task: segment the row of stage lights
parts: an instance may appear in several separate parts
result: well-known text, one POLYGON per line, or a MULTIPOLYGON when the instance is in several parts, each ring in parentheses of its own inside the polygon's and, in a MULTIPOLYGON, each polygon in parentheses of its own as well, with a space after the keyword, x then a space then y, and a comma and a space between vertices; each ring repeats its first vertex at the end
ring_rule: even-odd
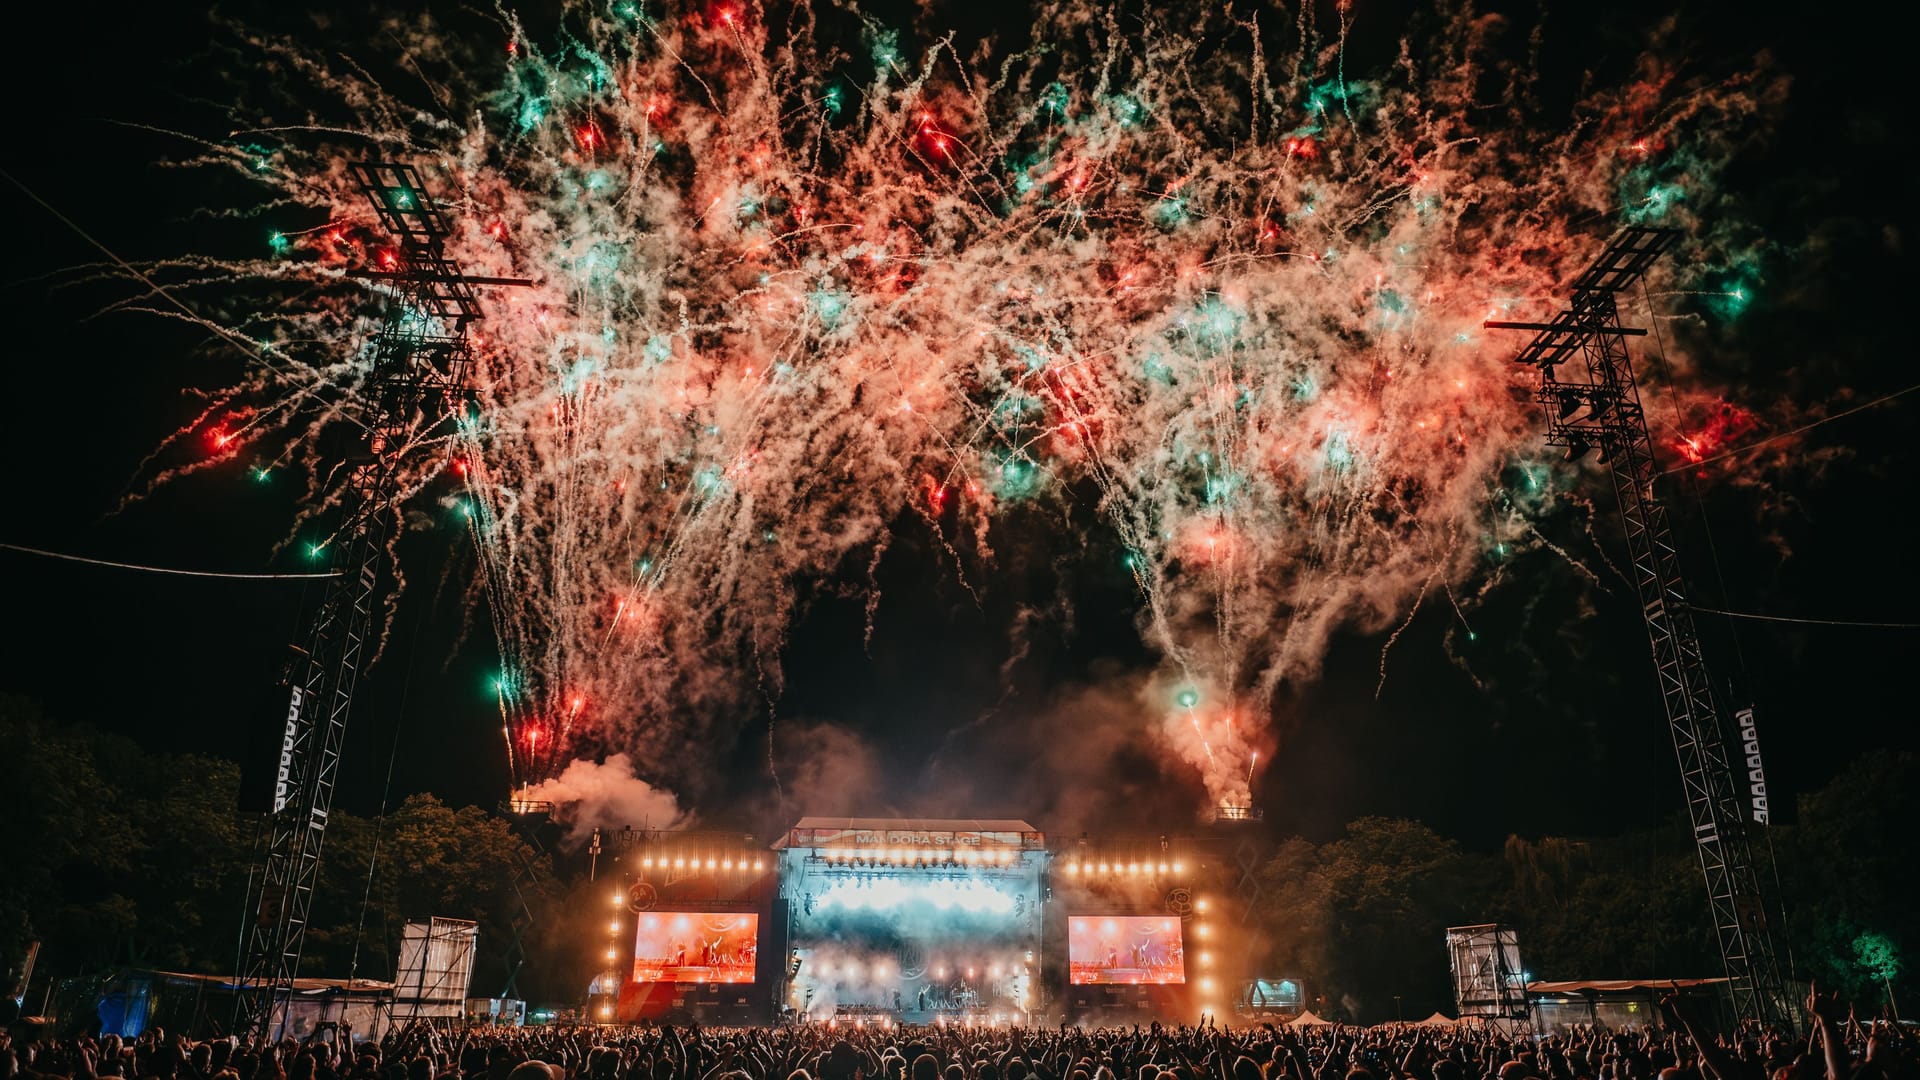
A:
MULTIPOLYGON (((830 962, 824 962, 811 966, 808 970, 811 977, 830 978, 838 975, 850 981, 885 981, 895 974, 895 969, 884 961, 876 963, 870 970, 864 969, 856 962, 849 961, 839 968, 830 962)), ((1026 964, 1001 964, 996 962, 986 966, 987 977, 998 980, 1004 974, 1011 976, 1031 974, 1026 964)), ((976 979, 979 969, 974 966, 952 968, 955 975, 963 973, 967 979, 976 979)), ((949 969, 944 966, 937 966, 931 969, 931 977, 941 981, 948 977, 949 969)), ((1026 955, 1031 963, 1032 951, 1028 950, 1026 955)))
POLYGON ((1195 982, 1202 1016, 1216 1013, 1215 981, 1210 973, 1213 961, 1211 952, 1206 946, 1211 931, 1206 918, 1210 906, 1207 897, 1196 897, 1193 902, 1192 928, 1195 936, 1201 944, 1195 955, 1202 972, 1195 982))
POLYGON ((815 856, 833 865, 856 866, 915 867, 1010 866, 1020 855, 1018 851, 1000 849, 994 850, 927 851, 908 849, 816 849, 815 856))
POLYGON ((760 872, 764 870, 764 860, 759 858, 749 859, 743 856, 738 859, 731 858, 695 857, 676 856, 671 858, 663 856, 643 856, 640 863, 643 868, 710 870, 719 870, 731 872, 760 872))
POLYGON ((1171 873, 1177 875, 1183 873, 1183 864, 1177 860, 1172 862, 1117 862, 1076 860, 1065 863, 1065 872, 1070 875, 1085 874, 1089 876, 1108 875, 1123 875, 1138 876, 1142 874, 1152 874, 1165 875, 1171 873))
MULTIPOLYGON (((607 968, 604 976, 608 994, 599 1011, 600 1020, 609 1021, 613 1018, 614 1006, 618 997, 618 988, 622 983, 617 967, 619 935, 623 928, 622 920, 617 915, 609 924, 608 948, 606 954, 607 968)), ((626 892, 622 890, 612 893, 612 901, 616 909, 624 908, 628 900, 626 892)))
MULTIPOLYGON (((929 852, 905 849, 819 849, 813 854, 833 865, 906 867, 1011 866, 1022 853, 1012 850, 976 850, 929 852)), ((1108 862, 1077 859, 1065 862, 1064 871, 1070 875, 1163 875, 1184 873, 1181 861, 1108 862)), ((642 868, 710 870, 733 872, 764 872, 764 859, 669 856, 642 856, 642 868)))

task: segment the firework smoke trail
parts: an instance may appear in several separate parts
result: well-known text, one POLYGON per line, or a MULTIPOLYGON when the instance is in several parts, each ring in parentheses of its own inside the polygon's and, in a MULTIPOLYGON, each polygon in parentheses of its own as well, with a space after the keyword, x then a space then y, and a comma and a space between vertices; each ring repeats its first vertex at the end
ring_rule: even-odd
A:
POLYGON ((1583 102, 1571 130, 1542 131, 1523 105, 1531 73, 1490 61, 1490 22, 1444 11, 1430 16, 1395 67, 1369 82, 1350 66, 1343 5, 1338 56, 1324 51, 1308 14, 1276 31, 1210 14, 1169 17, 1064 4, 1043 10, 1026 51, 972 62, 941 38, 914 52, 896 31, 846 8, 658 7, 619 0, 571 11, 561 43, 545 49, 509 18, 490 42, 395 24, 416 67, 453 74, 408 100, 317 43, 257 42, 294 101, 328 100, 343 120, 278 132, 275 146, 210 146, 192 163, 239 167, 328 219, 323 228, 274 237, 274 259, 205 272, 325 284, 336 304, 248 326, 280 361, 214 396, 225 436, 274 461, 320 460, 322 430, 352 420, 369 304, 342 274, 378 260, 378 240, 344 169, 372 145, 425 166, 461 228, 448 249, 472 274, 533 276, 536 287, 487 298, 478 408, 448 445, 416 456, 410 491, 446 492, 481 552, 485 598, 507 662, 498 688, 512 752, 529 779, 595 749, 696 765, 760 693, 780 693, 778 659, 802 584, 874 559, 904 514, 937 531, 960 572, 992 565, 993 524, 1011 504, 1051 507, 1090 497, 1125 544, 1146 638, 1161 654, 1158 737, 1203 777, 1215 803, 1248 803, 1278 688, 1313 677, 1333 632, 1400 625, 1426 589, 1476 578, 1494 546, 1536 542, 1527 513, 1572 472, 1540 461, 1538 423, 1510 342, 1483 336, 1483 318, 1539 316, 1617 222, 1657 221, 1689 230, 1687 262, 1720 259, 1731 241, 1709 228, 1715 170, 1763 119, 1751 85, 1683 86, 1652 59, 1634 84, 1583 102))

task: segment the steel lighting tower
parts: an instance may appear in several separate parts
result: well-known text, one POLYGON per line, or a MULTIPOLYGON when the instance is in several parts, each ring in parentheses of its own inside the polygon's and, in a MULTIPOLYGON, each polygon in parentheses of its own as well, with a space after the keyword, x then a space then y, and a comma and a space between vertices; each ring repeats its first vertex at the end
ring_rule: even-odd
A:
POLYGON ((382 324, 366 348, 367 371, 356 391, 365 405, 356 444, 342 463, 346 474, 339 527, 323 547, 337 571, 310 623, 294 667, 263 865, 250 881, 234 1030, 274 1035, 284 1019, 298 972, 353 692, 374 633, 379 580, 390 537, 399 466, 412 448, 456 413, 470 397, 468 324, 481 315, 473 287, 526 281, 465 277, 443 251, 450 227, 412 165, 359 162, 351 171, 398 246, 380 253, 381 270, 363 275, 387 283, 387 305, 382 324))
POLYGON ((1653 490, 1659 471, 1625 341, 1647 331, 1620 326, 1615 294, 1639 281, 1647 269, 1676 239, 1674 231, 1633 226, 1621 232, 1574 283, 1571 305, 1546 324, 1487 321, 1487 328, 1536 331, 1516 361, 1537 367, 1542 378, 1537 400, 1551 408, 1547 443, 1567 448, 1569 461, 1596 449, 1609 465, 1631 552, 1634 580, 1647 628, 1723 962, 1738 1019, 1791 1022, 1721 721, 1713 702, 1710 677, 1697 636, 1667 511, 1653 490), (1585 363, 1584 381, 1560 382, 1557 366, 1577 356, 1585 363))

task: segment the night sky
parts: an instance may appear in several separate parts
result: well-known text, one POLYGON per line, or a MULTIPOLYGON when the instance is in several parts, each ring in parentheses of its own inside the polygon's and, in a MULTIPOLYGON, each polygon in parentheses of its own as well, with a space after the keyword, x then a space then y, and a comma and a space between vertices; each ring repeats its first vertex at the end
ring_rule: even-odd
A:
MULTIPOLYGON (((738 746, 715 748, 714 779, 691 799, 704 820, 769 826, 791 812, 849 811, 1028 817, 1054 830, 1179 829, 1199 802, 1197 782, 1147 753, 1100 739, 1113 685, 1152 665, 1132 622, 1136 600, 1112 539, 1091 528, 1069 537, 1016 513, 1003 521, 1002 565, 977 605, 910 525, 879 568, 882 598, 871 648, 863 649, 859 575, 825 585, 790 638, 773 742, 790 802, 770 801, 766 710, 746 718, 738 746), (1011 624, 1037 608, 1023 657, 1009 666, 1011 624)), ((1350 634, 1334 646, 1321 681, 1278 700, 1280 751, 1256 796, 1276 829, 1323 838, 1361 814, 1411 815, 1478 847, 1512 834, 1606 835, 1659 822, 1681 805, 1637 604, 1619 577, 1587 590, 1548 552, 1533 553, 1476 616, 1478 686, 1441 651, 1445 605, 1428 604, 1396 645, 1377 701, 1381 637, 1350 634)), ((162 566, 263 569, 290 520, 292 492, 248 482, 239 461, 121 505, 143 457, 199 406, 180 389, 230 379, 238 360, 183 323, 98 311, 129 288, 74 269, 101 257, 81 237, 9 184, 0 184, 9 237, 1 281, 10 326, 0 541, 162 566)), ((1894 34, 1788 5, 1692 4, 1669 32, 1702 71, 1739 69, 1761 47, 1796 80, 1772 138, 1745 153, 1732 178, 1775 241, 1761 295, 1728 346, 1753 398, 1845 407, 1912 384, 1911 348, 1896 328, 1911 306, 1904 232, 1914 196, 1894 34)), ((0 550, 0 691, 35 698, 51 718, 126 733, 148 748, 267 761, 285 703, 278 679, 311 585, 168 577, 65 564, 0 550)), ((194 98, 210 85, 196 65, 210 32, 201 15, 148 4, 110 15, 86 5, 34 5, 12 25, 5 169, 109 249, 132 261, 258 245, 258 224, 219 217, 230 196, 202 177, 154 167, 182 147, 142 124, 221 136, 194 98)), ((1710 606, 1802 617, 1910 622, 1920 619, 1920 582, 1909 525, 1917 472, 1915 395, 1818 428, 1805 445, 1847 452, 1752 487, 1670 491, 1697 597, 1710 606)), ((388 652, 355 707, 341 805, 364 814, 379 806, 389 753, 398 748, 392 795, 428 790, 455 804, 499 804, 509 786, 487 679, 499 664, 483 628, 462 635, 461 581, 472 562, 450 556, 446 533, 406 539, 411 581, 388 652)), ((1757 704, 1775 784, 1805 791, 1873 747, 1920 748, 1905 678, 1920 636, 1909 632, 1702 621, 1717 674, 1757 704)), ((1663 15, 1658 4, 1553 5, 1542 65, 1571 93, 1585 69, 1617 76, 1663 15)), ((1400 6, 1356 0, 1355 65, 1390 59, 1400 6)), ((982 33, 988 5, 933 4, 935 21, 982 33)), ((286 29, 291 17, 241 4, 223 14, 286 29)), ((1625 549, 1609 515, 1603 539, 1618 562, 1625 549)), ((1611 509, 1603 473, 1592 472, 1594 494, 1611 509)))

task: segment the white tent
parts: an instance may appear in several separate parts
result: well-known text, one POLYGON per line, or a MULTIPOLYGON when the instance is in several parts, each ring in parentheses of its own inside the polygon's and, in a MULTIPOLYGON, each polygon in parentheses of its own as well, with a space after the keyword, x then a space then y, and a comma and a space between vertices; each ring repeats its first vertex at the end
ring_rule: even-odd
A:
POLYGON ((1416 1026, 1439 1027, 1456 1027, 1457 1021, 1447 1017, 1437 1011, 1426 1019, 1416 1022, 1416 1026))
POLYGON ((1331 1022, 1324 1020, 1310 1011, 1304 1011, 1288 1023, 1288 1027, 1308 1027, 1331 1026, 1331 1022))

